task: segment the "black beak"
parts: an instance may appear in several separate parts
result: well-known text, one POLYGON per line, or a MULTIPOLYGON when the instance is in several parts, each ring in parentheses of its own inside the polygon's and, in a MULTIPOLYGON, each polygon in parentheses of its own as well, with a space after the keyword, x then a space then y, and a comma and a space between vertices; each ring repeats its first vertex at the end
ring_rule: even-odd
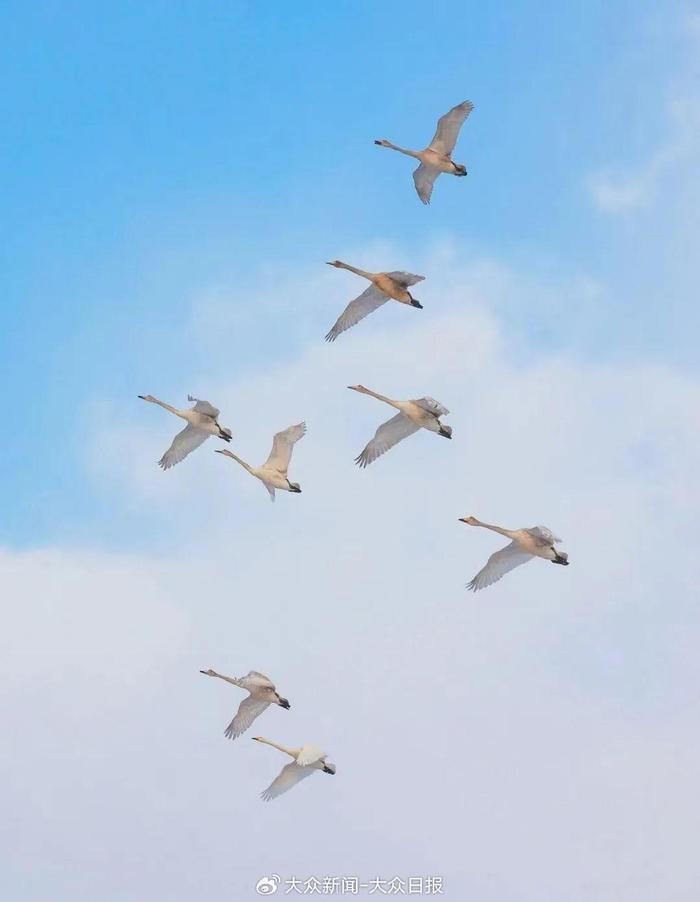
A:
POLYGON ((378 140, 374 140, 375 145, 380 145, 381 143, 382 142, 378 140))

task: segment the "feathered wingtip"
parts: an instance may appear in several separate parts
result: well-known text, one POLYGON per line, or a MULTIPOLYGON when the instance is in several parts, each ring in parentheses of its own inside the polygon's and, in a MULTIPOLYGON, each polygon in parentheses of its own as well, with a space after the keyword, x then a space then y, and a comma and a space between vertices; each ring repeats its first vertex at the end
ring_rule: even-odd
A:
POLYGON ((334 327, 325 335, 325 342, 334 342, 338 336, 339 333, 336 332, 334 327))

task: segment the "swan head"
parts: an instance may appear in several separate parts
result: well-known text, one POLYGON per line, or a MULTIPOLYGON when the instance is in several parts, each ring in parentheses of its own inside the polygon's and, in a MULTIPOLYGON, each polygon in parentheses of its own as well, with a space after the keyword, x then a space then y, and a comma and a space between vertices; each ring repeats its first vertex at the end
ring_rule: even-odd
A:
POLYGON ((289 710, 291 706, 289 701, 285 698, 279 697, 278 695, 278 699, 277 704, 285 709, 289 710))
POLYGON ((342 268, 343 266, 342 262, 338 260, 333 260, 335 261, 327 261, 326 264, 337 268, 342 268))
POLYGON ((444 437, 451 439, 452 437, 452 427, 448 425, 440 424, 439 432, 438 434, 444 437))
POLYGON ((459 521, 473 526, 478 525, 478 520, 472 516, 467 516, 469 517, 459 518, 459 521))
POLYGON ((300 493, 303 491, 298 483, 292 483, 288 481, 289 489, 290 492, 295 493, 300 493))
POLYGON ((462 164, 453 163, 454 169, 454 175, 462 177, 467 175, 467 171, 466 167, 462 164))
POLYGON ((323 764, 323 772, 334 775, 336 774, 336 766, 332 763, 324 761, 323 764))
POLYGON ((375 145, 377 145, 385 147, 390 147, 391 145, 389 141, 385 139, 380 139, 378 140, 374 140, 375 145))

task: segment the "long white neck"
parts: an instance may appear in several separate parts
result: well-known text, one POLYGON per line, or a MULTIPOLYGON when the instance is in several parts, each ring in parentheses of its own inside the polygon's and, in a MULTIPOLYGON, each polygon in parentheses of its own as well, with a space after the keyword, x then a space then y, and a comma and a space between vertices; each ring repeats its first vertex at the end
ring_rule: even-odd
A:
POLYGON ((387 141, 383 146, 387 147, 408 156, 412 157, 416 159, 420 159, 420 156, 418 152, 408 149, 403 148, 392 143, 387 141))
POLYGON ((170 405, 162 401, 151 396, 138 396, 143 399, 162 407, 163 408, 181 418, 186 418, 185 411, 181 410, 170 405))
POLYGON ((362 270, 340 261, 336 261, 334 265, 338 268, 342 268, 350 271, 371 281, 373 281, 376 274, 362 270))
POLYGON ((366 394, 384 402, 398 409, 401 409, 396 401, 386 397, 373 391, 368 389, 363 386, 356 386, 352 388, 361 393, 366 394))
POLYGON ((257 741, 271 746, 295 759, 300 751, 299 749, 293 749, 287 748, 272 741, 263 737, 255 737, 257 741))
POLYGON ((476 521, 475 525, 491 530, 512 539, 515 538, 516 533, 512 530, 510 530, 493 525, 482 522, 474 518, 476 521))
POLYGON ((229 457, 233 459, 246 469, 248 472, 252 472, 252 467, 232 452, 227 450, 223 450, 217 449, 217 453, 219 453, 229 457))
POLYGON ((240 685, 240 681, 238 678, 226 676, 213 671, 209 671, 208 675, 219 678, 239 687, 240 685))

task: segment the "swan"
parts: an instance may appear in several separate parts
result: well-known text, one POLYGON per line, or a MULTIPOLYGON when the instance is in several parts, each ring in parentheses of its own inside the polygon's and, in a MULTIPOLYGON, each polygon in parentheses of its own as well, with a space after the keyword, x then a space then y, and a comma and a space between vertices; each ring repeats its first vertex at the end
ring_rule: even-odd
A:
POLYGON ((452 427, 440 423, 439 417, 450 413, 447 409, 434 399, 427 397, 415 400, 396 401, 383 396, 360 385, 348 386, 352 390, 366 394, 385 402, 398 410, 398 414, 379 426, 374 436, 355 461, 363 469, 395 445, 422 427, 447 438, 452 438, 452 427))
POLYGON ((138 395, 140 399, 160 406, 186 421, 188 425, 175 436, 171 445, 157 463, 164 471, 180 462, 212 435, 220 438, 227 442, 231 441, 232 435, 231 430, 221 426, 218 422, 219 410, 211 405, 208 401, 200 400, 188 395, 188 400, 196 402, 192 408, 184 409, 179 409, 157 399, 151 395, 138 395))
POLYGON ((227 450, 217 449, 217 453, 224 454, 236 461, 254 476, 261 480, 267 489, 273 502, 275 501, 275 489, 297 493, 301 493, 301 488, 299 484, 290 482, 287 476, 287 472, 294 444, 306 434, 306 424, 303 422, 292 426, 274 435, 272 449, 266 462, 261 467, 252 467, 233 453, 227 450))
POLYGON ((557 564, 569 565, 568 556, 565 552, 558 552, 553 545, 562 541, 551 532, 551 530, 543 526, 513 530, 509 530, 482 522, 472 516, 458 519, 468 525, 482 527, 494 531, 511 539, 511 543, 491 555, 486 564, 466 586, 475 592, 487 587, 499 580, 508 572, 516 567, 529 561, 534 557, 540 557, 557 564))
POLYGON ((452 162, 451 156, 462 125, 475 106, 468 100, 454 107, 439 119, 436 132, 429 146, 421 151, 408 150, 395 145, 385 139, 375 140, 375 144, 392 149, 419 160, 420 164, 413 174, 414 184, 419 197, 424 204, 429 204, 435 180, 442 172, 458 176, 467 176, 466 166, 452 162))
POLYGON ((268 708, 270 704, 275 704, 288 710, 290 706, 289 701, 278 694, 274 685, 270 679, 260 672, 252 671, 240 678, 224 676, 211 669, 199 671, 203 674, 221 679, 248 691, 249 695, 241 703, 236 714, 227 727, 223 734, 228 738, 235 739, 248 729, 256 718, 268 708))
POLYGON ((334 341, 342 332, 358 323, 362 319, 377 309, 390 299, 395 299, 401 303, 422 309, 422 304, 412 296, 407 288, 423 280, 423 276, 400 271, 375 273, 363 271, 338 260, 326 264, 334 267, 348 270, 368 280, 372 283, 363 293, 349 303, 334 325, 325 337, 327 341, 334 341))
POLYGON ((273 799, 290 789, 299 782, 310 775, 317 769, 329 774, 336 774, 336 768, 334 764, 326 761, 326 754, 317 747, 309 744, 305 745, 300 748, 287 748, 263 737, 253 737, 254 741, 267 744, 290 756, 294 760, 283 767, 279 774, 269 787, 261 793, 261 798, 266 801, 273 799))

